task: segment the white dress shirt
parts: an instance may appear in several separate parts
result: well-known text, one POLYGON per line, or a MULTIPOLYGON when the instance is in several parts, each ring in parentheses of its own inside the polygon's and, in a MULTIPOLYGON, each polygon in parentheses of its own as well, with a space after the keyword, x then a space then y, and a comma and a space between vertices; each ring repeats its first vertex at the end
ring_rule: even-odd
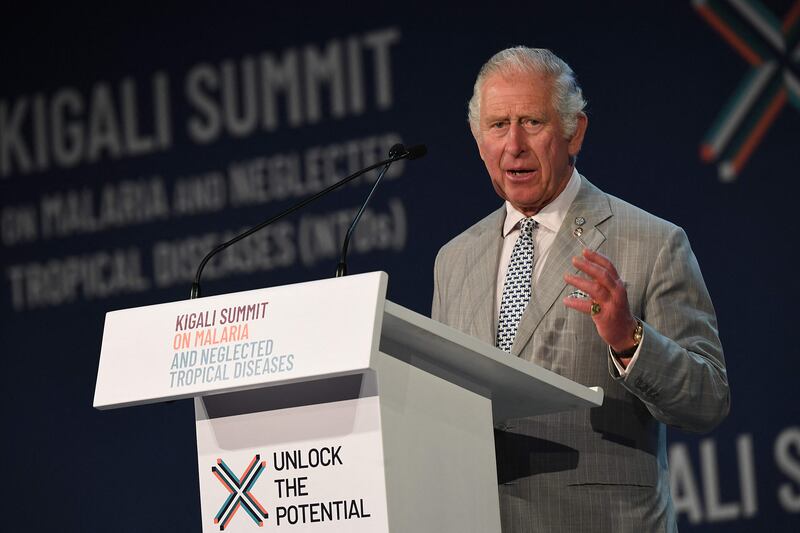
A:
MULTIPOLYGON (((568 211, 580 188, 580 179, 577 169, 573 168, 572 174, 564 190, 553 200, 532 217, 539 224, 533 233, 534 247, 534 266, 532 274, 532 291, 531 299, 536 299, 536 284, 542 272, 555 237, 565 218, 568 211)), ((510 202, 505 201, 506 217, 503 228, 503 242, 501 252, 496 284, 496 313, 499 319, 499 313, 506 274, 516 240, 519 234, 519 223, 526 216, 513 207, 510 202)), ((622 377, 627 375, 637 358, 644 340, 641 341, 627 367, 622 366, 609 347, 609 354, 613 363, 622 377)))

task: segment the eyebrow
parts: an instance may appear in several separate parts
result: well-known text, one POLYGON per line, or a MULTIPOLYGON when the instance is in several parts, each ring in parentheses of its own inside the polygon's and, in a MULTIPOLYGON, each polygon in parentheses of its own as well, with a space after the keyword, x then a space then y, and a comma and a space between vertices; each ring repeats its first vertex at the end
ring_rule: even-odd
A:
POLYGON ((510 121, 514 120, 518 121, 528 119, 534 119, 540 122, 546 122, 548 118, 546 113, 529 113, 521 115, 517 115, 513 118, 506 114, 499 114, 495 115, 487 114, 483 119, 483 123, 491 123, 505 121, 510 121))

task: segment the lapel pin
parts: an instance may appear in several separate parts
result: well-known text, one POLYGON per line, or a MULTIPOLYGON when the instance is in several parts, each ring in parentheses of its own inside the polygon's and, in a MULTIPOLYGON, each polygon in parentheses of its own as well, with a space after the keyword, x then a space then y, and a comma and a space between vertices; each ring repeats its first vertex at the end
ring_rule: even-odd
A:
POLYGON ((578 227, 573 230, 572 234, 579 243, 580 243, 583 248, 589 248, 587 244, 585 242, 581 237, 583 233, 583 228, 579 227, 578 227))
POLYGON ((580 217, 576 217, 574 221, 576 225, 580 226, 584 225, 586 221, 584 217, 578 216, 580 217))

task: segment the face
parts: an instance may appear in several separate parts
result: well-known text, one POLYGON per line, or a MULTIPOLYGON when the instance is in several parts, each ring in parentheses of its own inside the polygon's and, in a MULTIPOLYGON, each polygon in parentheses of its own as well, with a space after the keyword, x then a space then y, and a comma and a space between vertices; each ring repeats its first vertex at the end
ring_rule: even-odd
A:
POLYGON ((525 73, 506 75, 497 73, 489 76, 484 82, 480 98, 480 114, 477 131, 473 131, 482 158, 490 175, 497 194, 527 216, 535 214, 554 199, 564 190, 572 172, 571 156, 576 156, 580 149, 588 120, 582 112, 579 116, 576 131, 570 139, 565 138, 558 114, 552 103, 552 82, 544 76, 525 73))

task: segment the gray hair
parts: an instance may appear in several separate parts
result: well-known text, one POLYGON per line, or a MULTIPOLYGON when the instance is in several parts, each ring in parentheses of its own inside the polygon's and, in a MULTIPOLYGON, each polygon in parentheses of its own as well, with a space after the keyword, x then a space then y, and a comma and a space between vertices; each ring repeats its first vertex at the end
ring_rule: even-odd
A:
POLYGON ((480 97, 484 82, 491 75, 497 73, 505 75, 520 73, 527 73, 543 75, 553 80, 553 104, 560 117, 561 126, 567 139, 576 132, 578 115, 583 111, 587 103, 582 94, 582 89, 578 84, 573 71, 569 65, 549 50, 517 46, 500 51, 489 59, 482 67, 474 84, 473 93, 468 105, 468 119, 473 133, 477 135, 480 115, 480 97))

